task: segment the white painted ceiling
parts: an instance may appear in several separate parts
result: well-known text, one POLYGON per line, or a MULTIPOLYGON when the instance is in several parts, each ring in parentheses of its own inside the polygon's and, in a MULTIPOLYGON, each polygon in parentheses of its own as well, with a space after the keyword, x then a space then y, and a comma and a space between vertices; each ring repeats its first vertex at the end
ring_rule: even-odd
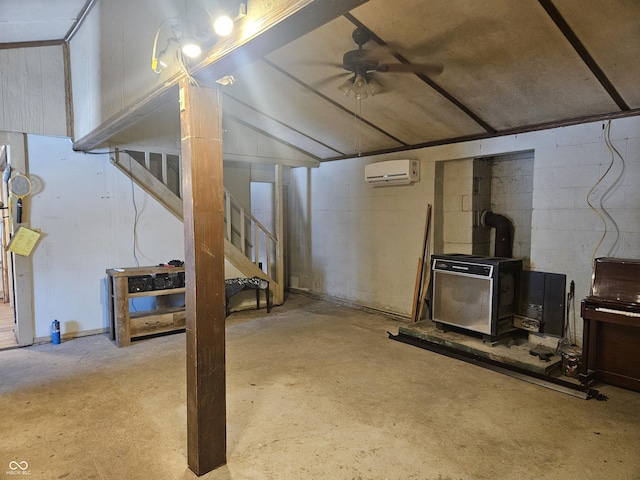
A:
POLYGON ((237 83, 222 90, 225 116, 280 140, 322 161, 452 142, 460 140, 487 137, 609 117, 640 114, 640 1, 636 0, 423 0, 372 0, 233 74, 237 83), (363 48, 372 49, 380 62, 398 64, 398 57, 411 64, 440 64, 445 68, 440 75, 420 76, 413 73, 374 72, 373 76, 384 88, 378 95, 356 102, 353 97, 347 98, 337 88, 350 76, 341 67, 343 52, 358 48, 350 36, 357 25, 366 28, 379 40, 370 40, 363 48), (363 120, 355 123, 355 114, 363 120))
MULTIPOLYGON (((256 130, 320 161, 434 145, 469 139, 489 137, 587 121, 640 114, 640 0, 370 0, 363 5, 233 73, 237 82, 223 89, 224 118, 229 127, 234 123, 256 130), (343 95, 337 88, 350 76, 341 66, 343 53, 358 48, 350 36, 358 25, 371 33, 374 39, 365 45, 381 63, 438 64, 445 67, 441 74, 430 76, 411 73, 373 72, 374 78, 384 87, 379 94, 358 102, 343 95)), ((0 43, 63 40, 91 0, 0 0, 0 43)), ((206 70, 198 74, 203 81, 209 81, 206 70)))
POLYGON ((0 44, 14 44, 26 42, 43 42, 62 41, 72 29, 83 11, 89 0, 0 0, 0 44))

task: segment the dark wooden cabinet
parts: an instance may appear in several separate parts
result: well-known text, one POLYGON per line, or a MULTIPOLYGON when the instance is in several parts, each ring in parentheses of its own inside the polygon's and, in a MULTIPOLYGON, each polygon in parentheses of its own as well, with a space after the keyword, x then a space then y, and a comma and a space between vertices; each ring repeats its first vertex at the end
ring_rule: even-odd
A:
POLYGON ((612 258, 596 258, 594 269, 590 295, 581 302, 581 315, 584 320, 583 343, 583 370, 582 375, 588 382, 592 372, 599 379, 610 384, 640 391, 640 260, 612 258))
POLYGON ((583 307, 585 326, 583 350, 583 360, 589 370, 593 371, 598 379, 606 383, 634 390, 640 392, 640 318, 594 310, 590 311, 583 307))

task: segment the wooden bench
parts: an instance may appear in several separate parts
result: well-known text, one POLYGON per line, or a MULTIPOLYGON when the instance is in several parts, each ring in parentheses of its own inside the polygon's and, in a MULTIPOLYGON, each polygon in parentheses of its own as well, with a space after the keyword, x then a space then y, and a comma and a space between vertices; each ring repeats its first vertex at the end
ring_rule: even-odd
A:
POLYGON ((265 290, 267 314, 271 309, 269 283, 269 281, 260 277, 255 276, 251 278, 231 278, 225 280, 226 315, 229 316, 229 301, 231 297, 246 289, 255 289, 256 293, 256 299, 257 309, 260 310, 260 291, 265 290))

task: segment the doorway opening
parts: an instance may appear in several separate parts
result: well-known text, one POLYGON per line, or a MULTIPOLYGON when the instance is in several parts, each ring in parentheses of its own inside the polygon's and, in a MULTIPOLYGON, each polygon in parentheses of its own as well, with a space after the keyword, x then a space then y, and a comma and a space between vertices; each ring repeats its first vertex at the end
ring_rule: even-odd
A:
POLYGON ((8 145, 0 145, 0 172, 3 172, 3 180, 0 185, 0 214, 1 218, 0 227, 0 240, 1 246, 0 261, 0 349, 14 348, 18 346, 15 330, 16 320, 12 296, 12 289, 9 282, 12 277, 11 270, 11 257, 7 252, 7 245, 10 239, 9 230, 10 224, 8 204, 9 206, 8 188, 7 184, 11 168, 10 151, 8 145))

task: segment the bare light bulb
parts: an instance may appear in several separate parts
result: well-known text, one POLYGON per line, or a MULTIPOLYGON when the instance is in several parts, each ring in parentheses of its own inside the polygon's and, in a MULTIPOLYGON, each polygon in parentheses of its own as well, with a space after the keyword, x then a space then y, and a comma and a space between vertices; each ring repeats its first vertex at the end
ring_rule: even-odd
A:
POLYGON ((199 44, 196 40, 192 39, 185 39, 182 43, 182 52, 187 56, 191 58, 197 58, 201 53, 201 48, 199 44))
POLYGON ((346 80, 339 88, 339 89, 345 96, 349 97, 350 94, 352 90, 353 79, 349 78, 351 79, 346 80))
POLYGON ((368 97, 367 90, 367 83, 365 78, 361 75, 357 75, 354 80, 352 89, 354 94, 355 94, 356 98, 361 99, 368 97))
POLYGON ((214 31, 220 36, 224 37, 229 35, 233 30, 233 25, 234 27, 233 21, 228 15, 224 15, 217 18, 214 22, 214 31))

